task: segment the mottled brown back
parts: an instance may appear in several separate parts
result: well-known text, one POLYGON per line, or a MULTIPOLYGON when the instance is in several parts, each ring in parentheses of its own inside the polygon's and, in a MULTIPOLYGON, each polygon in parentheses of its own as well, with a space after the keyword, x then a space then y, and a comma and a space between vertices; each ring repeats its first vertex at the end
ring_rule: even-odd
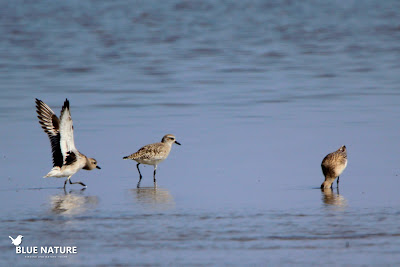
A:
POLYGON ((346 164, 347 158, 347 151, 345 146, 342 146, 336 151, 327 155, 323 160, 321 164, 321 166, 324 176, 330 178, 336 178, 339 174, 338 175, 338 170, 343 169, 343 168, 346 164))

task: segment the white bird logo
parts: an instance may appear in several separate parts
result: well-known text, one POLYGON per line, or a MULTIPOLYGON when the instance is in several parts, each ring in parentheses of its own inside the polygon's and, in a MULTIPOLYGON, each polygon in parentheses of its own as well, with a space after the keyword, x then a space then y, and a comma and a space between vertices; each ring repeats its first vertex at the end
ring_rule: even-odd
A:
POLYGON ((11 240, 13 245, 18 246, 22 243, 22 239, 23 237, 22 235, 18 235, 14 240, 10 235, 9 237, 11 240))

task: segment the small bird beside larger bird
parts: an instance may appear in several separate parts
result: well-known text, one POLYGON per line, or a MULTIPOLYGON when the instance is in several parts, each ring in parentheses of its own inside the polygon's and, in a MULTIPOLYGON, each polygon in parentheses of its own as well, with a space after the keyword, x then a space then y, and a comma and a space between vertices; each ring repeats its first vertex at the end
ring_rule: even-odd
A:
POLYGON ((325 177, 325 181, 321 184, 321 189, 331 188, 333 183, 337 176, 337 186, 339 183, 339 177, 347 166, 347 153, 346 146, 342 145, 338 150, 327 155, 323 160, 321 164, 322 171, 325 177))
MULTIPOLYGON (((88 158, 77 150, 74 143, 73 126, 68 99, 66 99, 61 111, 60 120, 46 103, 36 98, 36 106, 39 122, 45 132, 49 137, 52 149, 53 163, 53 167, 45 177, 57 177, 55 178, 67 177, 64 183, 64 190, 68 181, 71 184, 79 184, 86 186, 83 182, 73 182, 69 178, 81 169, 90 170, 96 169, 101 169, 94 158, 88 158)), ((154 185, 156 187, 156 172, 158 164, 165 160, 168 156, 174 143, 181 145, 172 134, 167 134, 162 138, 161 142, 147 145, 141 148, 136 152, 122 159, 131 159, 137 161, 137 169, 139 173, 139 179, 137 186, 139 189, 142 178, 139 166, 140 164, 153 165, 154 169, 153 177, 154 185)), ((327 155, 322 161, 321 166, 325 179, 321 186, 321 189, 331 188, 334 181, 337 177, 337 185, 339 185, 340 176, 347 166, 347 153, 346 146, 342 145, 338 150, 327 155)))
POLYGON ((46 103, 36 98, 36 111, 38 115, 39 121, 44 131, 49 137, 52 149, 53 163, 53 167, 49 173, 43 178, 50 177, 54 177, 58 178, 67 177, 64 183, 64 189, 68 180, 70 184, 80 184, 83 186, 87 186, 81 182, 72 182, 69 178, 81 169, 89 170, 98 169, 102 169, 97 165, 97 161, 93 158, 88 158, 77 150, 74 143, 73 126, 68 99, 66 99, 61 111, 60 120, 46 103))
POLYGON ((157 165, 161 162, 165 160, 168 156, 171 150, 172 144, 176 144, 181 145, 178 141, 177 143, 175 136, 171 134, 168 134, 163 137, 161 142, 147 145, 141 148, 136 152, 130 155, 122 158, 125 159, 130 159, 134 160, 138 162, 137 167, 140 177, 137 186, 139 189, 142 176, 139 167, 140 164, 153 165, 154 167, 153 179, 154 181, 154 186, 156 186, 156 177, 155 179, 156 173, 157 165))

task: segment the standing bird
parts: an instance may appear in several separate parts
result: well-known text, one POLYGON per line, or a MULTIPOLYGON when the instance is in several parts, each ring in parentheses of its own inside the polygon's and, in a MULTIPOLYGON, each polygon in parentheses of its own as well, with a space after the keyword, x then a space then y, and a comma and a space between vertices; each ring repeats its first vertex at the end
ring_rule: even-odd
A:
POLYGON ((88 158, 77 150, 74 143, 73 128, 73 124, 70 112, 69 101, 66 99, 61 111, 60 120, 46 103, 36 98, 36 111, 38 115, 39 121, 44 131, 49 137, 52 149, 53 163, 53 167, 49 173, 43 178, 52 177, 60 178, 63 177, 67 177, 64 183, 64 190, 68 180, 70 184, 80 184, 83 186, 87 186, 81 182, 72 182, 69 178, 81 169, 89 170, 93 170, 94 168, 101 169, 97 164, 96 160, 92 158, 88 158))
POLYGON ((342 145, 338 150, 327 155, 323 160, 321 164, 322 171, 325 177, 325 181, 321 184, 321 189, 330 188, 332 187, 332 184, 336 178, 337 176, 337 187, 339 183, 339 177, 347 166, 347 153, 346 146, 342 145))
POLYGON ((156 173, 157 165, 161 162, 165 160, 169 154, 171 150, 172 144, 175 143, 181 145, 178 141, 177 143, 175 136, 171 134, 168 134, 163 137, 161 142, 147 145, 138 150, 137 152, 123 158, 124 159, 130 159, 134 160, 138 162, 137 167, 140 177, 139 181, 136 188, 139 188, 142 177, 139 167, 140 164, 153 165, 154 167, 153 179, 154 181, 154 186, 156 186, 156 177, 155 179, 156 173))

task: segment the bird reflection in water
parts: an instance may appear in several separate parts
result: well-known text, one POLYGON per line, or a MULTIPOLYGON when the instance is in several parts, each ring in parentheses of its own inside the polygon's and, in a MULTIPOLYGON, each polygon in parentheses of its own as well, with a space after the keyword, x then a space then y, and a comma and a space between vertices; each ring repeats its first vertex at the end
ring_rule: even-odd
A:
POLYGON ((332 188, 324 188, 326 189, 321 189, 322 195, 322 199, 323 203, 327 206, 332 206, 339 207, 343 209, 346 207, 347 207, 347 201, 343 196, 339 194, 339 190, 337 187, 337 192, 335 193, 332 188))
POLYGON ((175 207, 175 203, 173 198, 169 191, 169 190, 163 188, 151 187, 145 187, 141 188, 136 188, 130 190, 134 197, 136 202, 140 204, 146 208, 157 209, 170 209, 175 207))
POLYGON ((63 215, 75 215, 80 214, 98 205, 98 198, 95 196, 84 196, 83 193, 85 189, 84 187, 83 189, 77 192, 72 192, 71 190, 68 194, 65 190, 63 194, 54 195, 50 197, 51 211, 53 213, 63 215))

